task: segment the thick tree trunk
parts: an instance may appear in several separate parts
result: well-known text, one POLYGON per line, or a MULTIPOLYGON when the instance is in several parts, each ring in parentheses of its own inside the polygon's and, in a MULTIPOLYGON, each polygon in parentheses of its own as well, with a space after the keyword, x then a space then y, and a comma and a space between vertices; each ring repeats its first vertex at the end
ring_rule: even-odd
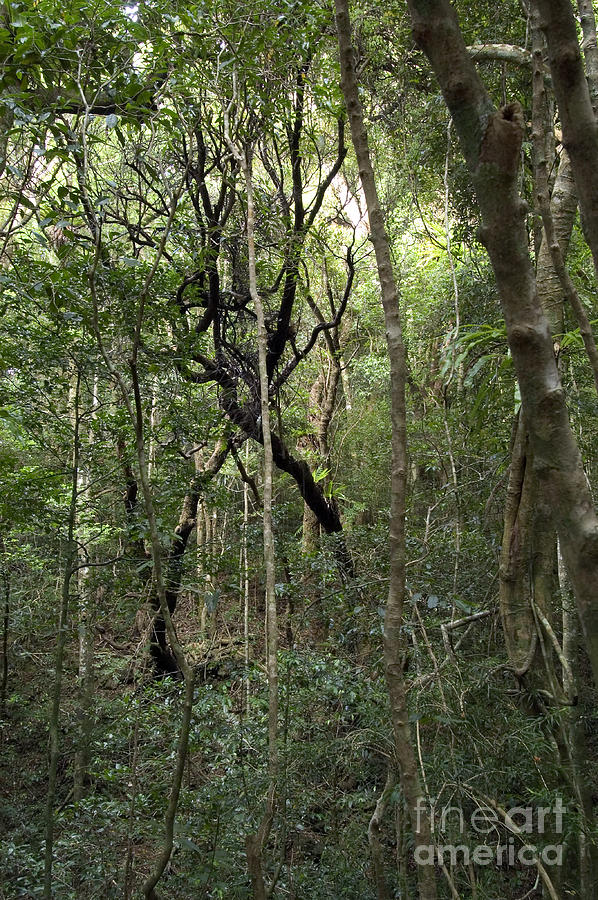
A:
MULTIPOLYGON (((323 371, 319 371, 311 387, 308 402, 307 419, 310 429, 309 433, 300 437, 297 446, 298 450, 306 452, 311 459, 311 467, 314 468, 314 461, 319 458, 319 450, 317 434, 322 402, 325 386, 325 379, 323 371)), ((302 547, 303 553, 308 554, 316 552, 320 545, 320 524, 316 515, 308 504, 304 501, 302 540, 302 547)))
MULTIPOLYGON (((428 57, 439 81, 446 102, 452 114, 480 206, 483 224, 479 234, 488 251, 498 284, 511 352, 513 357, 540 490, 546 494, 562 544, 563 554, 574 591, 595 681, 598 685, 598 522, 578 448, 569 423, 564 394, 557 369, 549 326, 541 307, 529 254, 525 216, 528 208, 518 195, 518 168, 524 123, 518 104, 495 110, 466 50, 454 11, 447 0, 409 0, 416 39, 428 57)), ((579 180, 575 178, 581 200, 579 180)))
MULTIPOLYGON (((505 510, 503 538, 499 569, 500 579, 500 605, 504 636, 510 663, 519 677, 528 676, 526 680, 529 686, 548 673, 542 672, 532 597, 552 622, 552 589, 555 584, 553 572, 556 538, 547 518, 549 512, 543 499, 539 494, 532 462, 532 456, 523 419, 519 415, 513 445, 505 510)), ((546 108, 543 60, 543 37, 534 21, 532 32, 534 91, 532 116, 536 191, 544 223, 540 236, 536 275, 538 296, 554 335, 561 335, 564 329, 563 269, 577 208, 577 201, 567 153, 563 151, 552 193, 549 201, 547 147, 554 143, 546 137, 546 129, 553 129, 546 108), (561 266, 558 275, 555 264, 561 266)))
MULTIPOLYGON (((384 649, 385 671, 389 694, 397 760, 400 766, 403 791, 408 805, 415 842, 415 859, 420 847, 433 845, 429 814, 422 802, 423 794, 410 730, 405 683, 401 654, 403 645, 401 633, 405 592, 405 520, 407 473, 406 420, 405 400, 406 360, 399 309, 399 298, 391 261, 390 249, 370 156, 367 133, 360 101, 351 35, 351 27, 347 0, 335 0, 336 22, 340 53, 341 84, 350 123, 352 138, 367 206, 371 237, 375 252, 381 291, 390 364, 392 444, 390 542, 390 579, 384 626, 384 649)), ((434 866, 417 865, 420 900, 434 900, 437 894, 434 866)))
MULTIPOLYGON (((292 455, 283 440, 273 430, 271 437, 273 460, 276 467, 290 475, 296 483, 302 497, 317 517, 323 530, 328 534, 342 532, 342 526, 337 506, 326 498, 321 485, 315 482, 313 475, 307 462, 292 455)), ((238 404, 234 385, 224 378, 219 383, 222 389, 220 401, 222 410, 232 423, 242 429, 247 436, 263 445, 263 430, 257 422, 259 417, 244 409, 238 404)))

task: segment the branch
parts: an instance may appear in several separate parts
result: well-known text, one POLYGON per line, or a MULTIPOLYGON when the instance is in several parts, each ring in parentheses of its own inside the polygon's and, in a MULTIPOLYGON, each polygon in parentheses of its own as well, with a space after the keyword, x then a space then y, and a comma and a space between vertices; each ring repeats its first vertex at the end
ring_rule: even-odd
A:
POLYGON ((494 44, 474 44, 467 47, 467 52, 475 62, 490 61, 497 61, 510 62, 516 65, 526 67, 531 66, 532 60, 532 56, 531 52, 520 47, 508 44, 492 43, 494 44))
POLYGON ((351 247, 348 247, 346 260, 349 268, 349 274, 341 302, 333 320, 328 322, 320 322, 313 330, 310 338, 302 351, 298 352, 295 357, 288 362, 273 386, 276 391, 284 384, 296 367, 308 354, 315 344, 320 333, 338 327, 345 311, 352 288, 355 272, 354 262, 351 247))
POLYGON ((239 471, 242 480, 251 490, 257 505, 260 506, 261 502, 255 480, 248 474, 235 446, 231 444, 231 453, 239 471))

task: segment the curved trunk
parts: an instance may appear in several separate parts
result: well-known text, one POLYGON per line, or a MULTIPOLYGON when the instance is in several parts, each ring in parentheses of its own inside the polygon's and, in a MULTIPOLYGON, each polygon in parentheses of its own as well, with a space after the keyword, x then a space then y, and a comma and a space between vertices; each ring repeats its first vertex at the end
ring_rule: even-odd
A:
MULTIPOLYGON (((171 617, 175 612, 180 592, 184 561, 184 556, 190 536, 196 527, 199 501, 207 483, 220 470, 229 452, 229 445, 224 439, 220 439, 207 463, 197 471, 190 483, 184 499, 165 567, 165 596, 168 610, 171 617)), ((177 672, 178 666, 174 655, 168 648, 166 623, 160 605, 158 596, 152 600, 155 613, 152 625, 152 632, 150 650, 157 671, 161 673, 177 672)))
MULTIPOLYGON (((447 0, 408 0, 416 39, 430 60, 453 118, 481 209, 483 226, 478 233, 490 256, 500 294, 510 348, 513 357, 540 490, 547 497, 562 545, 563 554, 576 597, 586 645, 597 685, 598 679, 598 523, 577 443, 570 427, 564 393, 557 369, 549 325, 541 306, 529 253, 526 223, 527 206, 518 194, 518 172, 524 120, 517 103, 495 110, 466 50, 454 11, 447 0)), ((578 197, 582 198, 577 176, 578 197)), ((575 162, 569 146, 574 172, 575 162)))

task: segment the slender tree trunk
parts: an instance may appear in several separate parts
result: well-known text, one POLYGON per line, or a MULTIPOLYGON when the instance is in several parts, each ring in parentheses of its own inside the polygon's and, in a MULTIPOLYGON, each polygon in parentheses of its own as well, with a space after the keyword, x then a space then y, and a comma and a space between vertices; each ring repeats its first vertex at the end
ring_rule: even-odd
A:
POLYGON ((78 745, 74 762, 74 799, 77 803, 84 796, 88 775, 93 723, 94 665, 94 622, 95 618, 94 599, 90 593, 89 570, 84 567, 77 572, 79 600, 78 607, 79 620, 78 625, 79 642, 78 727, 78 745))
MULTIPOLYGON (((149 478, 145 448, 143 410, 138 381, 136 351, 130 361, 134 398, 134 406, 130 410, 135 428, 136 445, 140 477, 151 540, 154 575, 160 606, 160 612, 165 623, 170 645, 185 683, 182 720, 177 743, 175 770, 173 774, 170 793, 165 815, 163 845, 153 871, 143 884, 143 893, 146 900, 157 900, 155 887, 162 876, 171 857, 174 839, 174 825, 186 760, 193 706, 194 688, 194 671, 187 661, 182 647, 178 639, 168 606, 166 582, 162 564, 162 550, 149 478)), ((140 304, 140 320, 144 311, 140 304)))
MULTIPOLYGON (((90 572, 86 564, 88 551, 86 530, 79 520, 76 528, 81 533, 79 543, 79 568, 77 572, 79 656, 78 710, 78 744, 74 761, 74 776, 73 795, 75 802, 80 801, 84 795, 88 774, 93 722, 94 660, 95 602, 90 583, 90 572)), ((87 436, 88 454, 92 450, 94 441, 93 424, 97 402, 98 378, 95 372, 91 399, 91 419, 87 436)), ((90 487, 89 466, 84 464, 79 467, 79 482, 78 495, 89 503, 88 491, 90 487)))
MULTIPOLYGON (((558 170, 550 198, 550 215, 553 226, 553 236, 559 246, 560 255, 566 259, 577 210, 577 200, 570 162, 567 154, 564 149, 561 154, 558 170)), ((536 275, 538 294, 549 322, 552 335, 561 335, 564 331, 564 313, 562 281, 554 268, 553 257, 549 243, 544 234, 537 257, 536 275)))
POLYGON ((582 47, 586 64, 586 74, 594 116, 598 116, 598 47, 596 31, 596 23, 592 0, 577 0, 577 5, 580 17, 583 39, 582 47))
POLYGON ((158 382, 153 382, 151 386, 150 416, 149 427, 148 469, 148 476, 151 482, 156 466, 156 449, 157 445, 156 436, 156 431, 159 421, 158 396, 158 382))
POLYGON ((258 336, 258 357, 262 440, 264 449, 263 476, 263 549, 266 577, 266 662, 269 694, 268 713, 268 787, 265 809, 257 833, 246 835, 246 851, 249 871, 255 900, 265 900, 267 895, 263 870, 263 852, 274 821, 279 766, 278 743, 278 710, 279 706, 278 687, 278 628, 275 586, 275 547, 272 515, 273 473, 274 464, 270 415, 268 365, 268 333, 266 328, 264 308, 258 290, 254 231, 255 223, 251 148, 242 151, 232 143, 227 109, 225 116, 225 134, 230 148, 240 166, 244 177, 247 197, 247 215, 246 219, 249 277, 249 288, 257 319, 258 336))
POLYGON ((255 899, 260 900, 265 895, 262 862, 263 851, 274 819, 278 768, 278 630, 275 588, 275 552, 272 516, 273 462, 270 424, 269 391, 267 364, 268 337, 263 306, 257 288, 255 247, 254 240, 254 212, 251 161, 244 156, 245 163, 243 167, 247 191, 247 232, 250 291, 256 313, 258 325, 258 344, 261 408, 264 454, 263 477, 263 524, 264 558, 266 573, 266 627, 267 667, 269 694, 268 719, 268 762, 269 784, 265 811, 257 835, 248 835, 246 845, 255 899), (252 863, 252 857, 259 855, 259 864, 257 858, 252 863))
MULTIPOLYGON (((540 14, 542 27, 547 40, 551 75, 562 127, 564 145, 570 157, 579 201, 583 231, 594 261, 594 268, 598 275, 598 127, 584 70, 577 34, 577 25, 571 0, 532 0, 540 14)), ((588 19, 586 15, 585 20, 587 29, 588 19)))
MULTIPOLYGON (((194 670, 188 663, 174 627, 168 604, 166 582, 162 561, 162 549, 149 477, 145 446, 143 408, 139 387, 137 365, 137 342, 129 362, 133 387, 134 405, 130 402, 122 377, 119 381, 135 429, 136 445, 140 477, 151 541, 154 574, 161 615, 165 623, 169 641, 178 667, 184 678, 184 695, 182 720, 177 743, 175 769, 173 774, 170 793, 165 815, 163 844, 153 871, 143 884, 143 893, 146 900, 157 900, 155 887, 162 876, 171 857, 174 840, 174 826, 187 755, 194 696, 194 670)), ((143 312, 143 302, 139 303, 137 335, 140 334, 143 312)))
MULTIPOLYGON (((598 352, 587 312, 570 277, 565 262, 570 233, 562 235, 563 245, 556 230, 552 214, 552 206, 549 190, 549 173, 544 135, 546 118, 546 105, 544 74, 544 67, 542 59, 543 44, 537 10, 534 9, 532 17, 533 75, 533 95, 532 132, 535 162, 536 195, 544 229, 543 247, 550 249, 551 267, 556 275, 562 291, 570 304, 578 324, 588 359, 592 369, 596 390, 598 393, 598 352)), ((551 324, 551 317, 546 303, 539 290, 540 299, 551 324)), ((564 150, 565 167, 569 159, 564 150)))
POLYGON ((49 725, 49 767, 45 819, 44 892, 44 900, 52 900, 54 819, 58 764, 60 752, 60 731, 59 726, 63 668, 69 621, 70 588, 78 557, 78 548, 75 539, 79 477, 80 443, 80 396, 81 374, 78 369, 71 397, 73 406, 73 445, 70 498, 68 515, 66 547, 59 613, 58 634, 55 656, 55 669, 49 725))
MULTIPOLYGON (((245 694, 245 707, 246 715, 249 714, 250 691, 249 670, 250 651, 249 638, 250 588, 248 554, 249 497, 249 485, 246 478, 243 482, 243 518, 240 560, 241 580, 241 591, 243 598, 243 620, 244 654, 246 687, 245 694)), ((249 461, 249 444, 246 444, 245 472, 248 473, 249 461)))
POLYGON ((558 569, 563 609, 563 654, 570 673, 570 678, 564 673, 564 687, 571 705, 567 709, 565 726, 567 730, 567 744, 570 752, 572 781, 578 799, 581 824, 578 843, 579 863, 580 897, 591 897, 595 895, 596 883, 598 879, 598 849, 595 843, 595 821, 592 785, 588 776, 589 768, 583 716, 584 706, 578 704, 580 689, 576 674, 579 669, 580 645, 579 623, 576 608, 570 591, 562 555, 558 553, 558 569))
MULTIPOLYGON (((420 847, 433 845, 429 815, 425 807, 410 730, 405 683, 401 655, 403 647, 401 632, 405 591, 405 522, 407 466, 405 393, 406 363, 399 308, 398 291, 392 267, 389 244, 372 166, 355 68, 350 19, 347 0, 335 0, 336 21, 341 63, 341 85, 350 122, 352 138, 367 206, 371 238, 375 252, 381 291, 390 364, 392 444, 390 538, 390 579, 384 626, 384 649, 385 671, 389 694, 396 752, 401 772, 401 782, 409 810, 414 837, 416 858, 420 847)), ((434 866, 418 865, 419 892, 421 900, 432 900, 437 896, 434 866)))
POLYGON ((535 486, 531 471, 531 461, 526 431, 522 416, 518 415, 515 429, 505 507, 503 535, 499 564, 500 586, 499 592, 501 619, 508 657, 517 675, 521 678, 532 668, 538 647, 536 630, 531 605, 531 582, 530 575, 533 515, 535 496, 535 486))
MULTIPOLYGON (((143 893, 146 900, 157 900, 155 888, 165 870, 171 855, 174 841, 174 826, 186 760, 194 696, 194 671, 188 663, 176 632, 169 610, 161 544, 154 502, 149 479, 144 429, 143 403, 139 383, 138 360, 147 296, 164 251, 183 184, 171 195, 169 216, 152 265, 145 279, 138 301, 134 337, 129 360, 132 394, 122 374, 115 366, 104 344, 99 324, 100 307, 97 289, 97 271, 102 254, 101 235, 99 231, 95 234, 96 250, 94 259, 88 271, 88 280, 92 302, 92 325, 101 354, 107 369, 119 388, 134 431, 138 466, 150 536, 153 571, 160 612, 177 665, 183 676, 185 685, 182 720, 177 743, 175 768, 165 815, 163 844, 154 869, 143 885, 143 893)), ((87 107, 83 129, 84 157, 86 161, 86 129, 90 111, 87 107)))
POLYGON ((10 621, 10 590, 11 586, 9 564, 8 564, 4 537, 0 532, 0 560, 2 575, 1 580, 3 596, 3 604, 2 619, 3 623, 2 638, 2 665, 0 677, 0 717, 4 718, 6 714, 6 701, 8 686, 8 677, 9 671, 8 652, 10 621))
MULTIPOLYGON (((468 54, 454 12, 448 0, 408 0, 416 39, 430 60, 453 118, 477 196, 483 223, 478 235, 488 250, 499 289, 510 349, 513 357, 540 490, 546 494, 562 545, 563 554, 576 599, 596 685, 598 681, 598 522, 578 448, 569 423, 564 393, 557 369, 549 326, 541 307, 528 249, 528 238, 525 220, 527 206, 518 195, 518 171, 524 122, 518 103, 495 110, 468 54)), ((581 202, 580 184, 576 175, 577 192, 581 202)), ((569 148, 574 171, 573 154, 569 148)))
POLYGON ((383 853, 383 849, 380 840, 380 828, 390 801, 393 789, 398 781, 393 766, 389 764, 385 786, 376 804, 375 810, 370 820, 368 828, 368 839, 372 860, 378 900, 390 900, 391 897, 386 879, 383 853))

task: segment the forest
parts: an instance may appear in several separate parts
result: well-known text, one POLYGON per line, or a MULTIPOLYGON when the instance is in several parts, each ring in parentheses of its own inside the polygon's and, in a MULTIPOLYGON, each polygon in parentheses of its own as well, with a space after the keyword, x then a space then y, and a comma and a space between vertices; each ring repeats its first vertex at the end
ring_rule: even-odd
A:
POLYGON ((0 0, 0 900, 134 900, 515 900, 598 899, 598 516, 592 495, 598 486, 598 46, 592 0, 362 0, 61 0, 0 0))

